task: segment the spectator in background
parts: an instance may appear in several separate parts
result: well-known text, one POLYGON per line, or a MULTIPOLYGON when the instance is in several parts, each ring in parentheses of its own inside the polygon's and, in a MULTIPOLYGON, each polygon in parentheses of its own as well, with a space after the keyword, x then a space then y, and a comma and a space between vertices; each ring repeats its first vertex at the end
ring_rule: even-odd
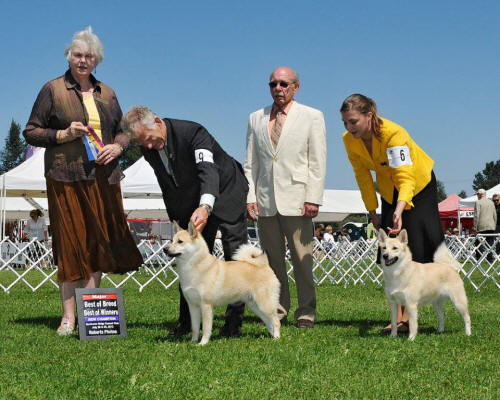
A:
POLYGON ((317 239, 317 240, 321 242, 323 240, 324 230, 325 228, 323 224, 317 224, 315 228, 314 235, 317 239))
POLYGON ((366 229, 367 239, 375 239, 376 237, 376 230, 373 223, 371 218, 369 216, 369 222, 367 225, 366 229))
POLYGON ((340 231, 340 239, 346 239, 344 240, 350 241, 350 237, 345 227, 342 227, 340 231))
MULTIPOLYGON (((480 188, 477 192, 478 199, 475 204, 474 211, 474 223, 473 230, 475 234, 486 234, 486 235, 495 233, 495 231, 497 224, 497 212, 494 202, 487 198, 485 189, 480 188)), ((476 252, 476 259, 479 259, 482 254, 488 250, 485 246, 481 245, 476 252)), ((490 246, 494 243, 495 237, 493 236, 487 236, 486 241, 490 246)), ((490 262, 493 262, 493 255, 489 252, 486 259, 490 262)))
POLYGON ((48 241, 49 237, 48 236, 48 229, 44 219, 42 218, 44 214, 41 210, 35 209, 30 212, 30 219, 28 220, 24 229, 24 232, 28 240, 36 239, 38 241, 48 241))
POLYGON ((323 240, 322 242, 325 248, 330 249, 334 247, 335 246, 335 242, 333 234, 333 229, 331 225, 327 225, 325 229, 325 232, 323 236, 323 240))
MULTIPOLYGON (((493 195, 492 200, 494 202, 496 210, 497 216, 496 226, 495 233, 499 234, 500 232, 500 194, 497 193, 493 195)), ((494 240, 497 240, 496 251, 497 254, 500 254, 500 238, 498 237, 494 240)))
POLYGON ((497 193, 493 195, 492 200, 495 206, 497 216, 495 233, 500 233, 500 194, 497 193))

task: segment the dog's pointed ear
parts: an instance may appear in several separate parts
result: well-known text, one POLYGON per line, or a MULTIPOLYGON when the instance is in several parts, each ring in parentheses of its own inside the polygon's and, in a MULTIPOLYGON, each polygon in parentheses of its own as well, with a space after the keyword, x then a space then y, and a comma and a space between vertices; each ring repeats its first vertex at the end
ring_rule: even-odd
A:
POLYGON ((402 243, 408 244, 408 235, 406 229, 402 229, 398 235, 398 236, 402 243))
POLYGON ((198 236, 198 232, 195 227, 193 223, 190 220, 188 227, 188 231, 190 235, 193 239, 197 237, 198 236))
POLYGON ((173 232, 174 234, 181 230, 181 228, 178 223, 178 221, 174 220, 173 223, 173 232))
POLYGON ((380 228, 377 235, 378 240, 380 243, 384 243, 387 237, 387 236, 385 232, 382 228, 380 228))

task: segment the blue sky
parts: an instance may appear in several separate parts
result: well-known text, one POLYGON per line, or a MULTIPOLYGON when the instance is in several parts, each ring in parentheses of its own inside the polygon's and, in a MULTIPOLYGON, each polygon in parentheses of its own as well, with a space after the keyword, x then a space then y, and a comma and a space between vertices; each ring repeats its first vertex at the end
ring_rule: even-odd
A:
POLYGON ((228 153, 243 162, 248 113, 272 102, 267 85, 270 72, 278 65, 289 65, 301 75, 301 87, 295 99, 300 102, 322 110, 326 119, 328 152, 326 189, 356 189, 356 183, 341 140, 343 129, 338 110, 344 98, 355 92, 366 94, 377 102, 380 114, 404 126, 420 146, 434 159, 437 178, 443 182, 448 194, 464 189, 471 196, 474 174, 483 169, 486 163, 500 158, 498 119, 500 112, 499 46, 500 40, 500 3, 496 1, 361 1, 351 2, 329 1, 250 2, 228 1, 93 1, 77 2, 0 0, 2 11, 0 81, 0 143, 2 147, 12 118, 24 127, 37 94, 44 83, 64 73, 67 66, 63 53, 75 32, 91 25, 104 44, 105 57, 95 76, 115 89, 124 112, 133 104, 145 104, 161 116, 193 120, 205 125, 228 153))

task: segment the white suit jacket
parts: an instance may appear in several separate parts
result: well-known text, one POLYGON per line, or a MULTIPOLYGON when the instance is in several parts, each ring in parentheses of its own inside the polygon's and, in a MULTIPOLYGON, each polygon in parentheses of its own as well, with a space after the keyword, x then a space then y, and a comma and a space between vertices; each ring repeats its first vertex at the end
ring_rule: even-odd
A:
POLYGON ((258 203, 260 216, 274 216, 278 211, 281 215, 290 216, 301 216, 304 202, 322 204, 326 166, 326 131, 324 119, 322 112, 307 106, 294 102, 289 110, 276 150, 273 148, 268 129, 270 118, 271 106, 259 110, 250 114, 247 135, 247 148, 244 169, 249 185, 247 203, 258 203))

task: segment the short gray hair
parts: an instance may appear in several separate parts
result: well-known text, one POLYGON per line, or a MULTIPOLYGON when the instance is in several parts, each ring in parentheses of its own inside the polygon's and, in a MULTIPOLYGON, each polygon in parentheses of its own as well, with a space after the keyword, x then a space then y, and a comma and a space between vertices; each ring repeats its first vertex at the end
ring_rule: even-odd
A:
POLYGON ((70 61, 73 49, 75 46, 83 44, 83 47, 94 55, 96 59, 96 65, 98 65, 104 58, 102 42, 100 40, 97 35, 94 34, 91 26, 89 26, 84 30, 80 31, 74 34, 71 44, 66 48, 64 53, 68 61, 70 61))
POLYGON ((155 115, 149 108, 140 105, 136 105, 131 108, 122 118, 121 123, 121 128, 123 132, 127 134, 130 138, 134 138, 136 133, 137 125, 143 126, 149 128, 154 128, 154 121, 155 115))

